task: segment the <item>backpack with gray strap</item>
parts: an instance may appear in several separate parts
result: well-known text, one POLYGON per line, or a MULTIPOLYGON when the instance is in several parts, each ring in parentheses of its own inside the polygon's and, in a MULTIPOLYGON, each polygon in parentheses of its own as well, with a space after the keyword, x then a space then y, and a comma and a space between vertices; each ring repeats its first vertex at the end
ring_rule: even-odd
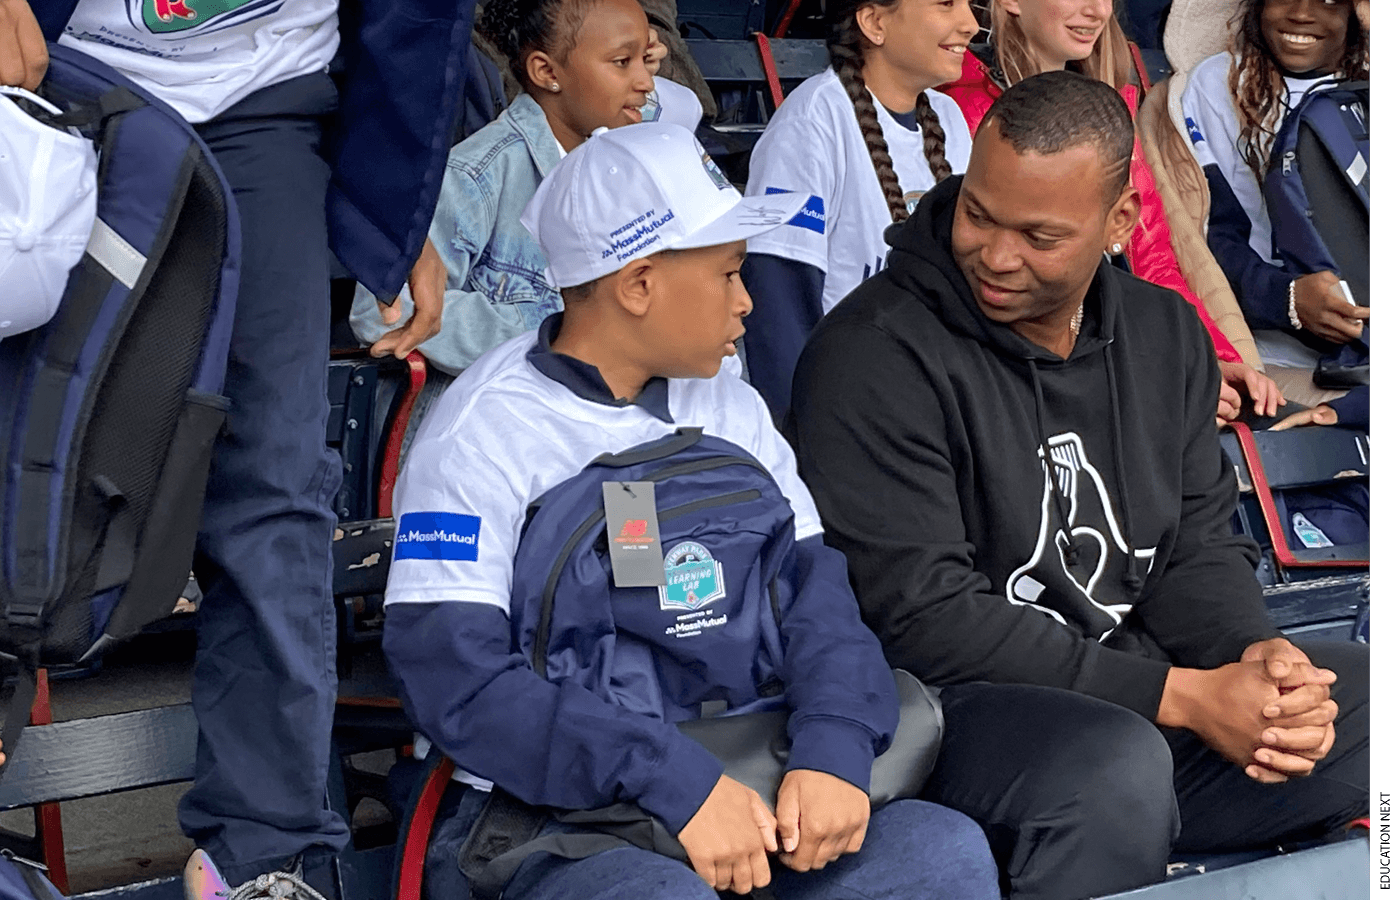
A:
POLYGON ((209 151, 181 116, 108 67, 71 48, 50 43, 50 67, 38 94, 62 111, 46 124, 75 130, 98 147, 97 221, 82 260, 71 270, 58 310, 47 325, 0 341, 0 466, 5 490, 0 513, 0 651, 20 675, 0 737, 11 754, 32 702, 36 668, 85 661, 171 612, 188 578, 213 445, 228 406, 222 392, 237 286, 240 245, 235 202, 209 151))

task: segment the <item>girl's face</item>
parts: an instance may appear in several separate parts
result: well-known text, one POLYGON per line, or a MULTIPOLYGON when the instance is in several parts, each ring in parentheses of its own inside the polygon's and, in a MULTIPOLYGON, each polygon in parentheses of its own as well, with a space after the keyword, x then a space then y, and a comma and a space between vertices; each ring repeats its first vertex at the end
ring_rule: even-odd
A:
POLYGON ((1021 28, 1044 71, 1063 69, 1068 62, 1086 59, 1093 51, 1114 12, 1112 0, 998 0, 1009 14, 1017 17, 1021 28))
POLYGON ((558 113, 566 128, 579 138, 585 138, 599 127, 615 128, 641 121, 641 109, 655 84, 645 66, 643 57, 649 38, 648 22, 638 0, 599 0, 589 8, 577 34, 575 45, 564 60, 555 64, 560 100, 558 113))
POLYGON ((953 81, 960 76, 967 46, 977 32, 978 25, 968 0, 903 0, 891 7, 868 7, 876 15, 866 33, 876 45, 872 52, 880 53, 896 68, 912 74, 929 88, 953 81))
POLYGON ((1280 66, 1291 72, 1310 72, 1316 70, 1334 70, 1339 67, 1346 51, 1346 38, 1352 7, 1350 0, 1263 0, 1259 13, 1262 34, 1268 49, 1280 66))

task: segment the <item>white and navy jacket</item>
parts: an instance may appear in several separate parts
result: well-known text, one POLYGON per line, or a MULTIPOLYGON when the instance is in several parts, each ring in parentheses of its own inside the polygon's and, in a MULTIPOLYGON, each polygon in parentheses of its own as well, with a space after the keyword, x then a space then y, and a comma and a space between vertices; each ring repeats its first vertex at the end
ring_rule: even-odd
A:
MULTIPOLYGON (((825 771, 867 790, 872 759, 891 739, 898 720, 897 704, 879 642, 861 622, 841 554, 824 546, 815 506, 796 472, 793 453, 774 428, 759 396, 739 379, 732 360, 712 379, 650 380, 633 402, 616 400, 595 367, 549 349, 562 315, 543 322, 537 335, 522 335, 487 353, 452 385, 430 413, 409 455, 394 498, 399 527, 416 529, 414 553, 395 553, 386 594, 385 652, 402 687, 406 710, 417 728, 459 767, 530 803, 580 810, 633 801, 677 834, 700 807, 723 771, 717 759, 662 719, 616 706, 574 685, 546 682, 512 643, 509 615, 514 556, 529 503, 604 453, 616 453, 693 425, 751 452, 774 477, 794 510, 799 563, 794 601, 781 622, 793 748, 788 767, 825 771), (440 554, 423 544, 425 534, 442 544, 440 554)), ((746 660, 716 659, 713 666, 747 665, 746 660)))
MULTIPOLYGON (((1230 282, 1252 329, 1290 330, 1287 312, 1289 284, 1302 273, 1288 272, 1274 255, 1272 227, 1261 186, 1240 151, 1241 128, 1229 82, 1230 52, 1219 53, 1201 62, 1192 72, 1181 100, 1194 154, 1204 170, 1210 190, 1211 204, 1207 236, 1210 247, 1230 282)), ((1319 78, 1309 79, 1286 77, 1287 94, 1284 115, 1319 78)), ((1279 364, 1289 364, 1289 359, 1278 359, 1279 364)), ((1302 365, 1305 359, 1291 361, 1302 365)))

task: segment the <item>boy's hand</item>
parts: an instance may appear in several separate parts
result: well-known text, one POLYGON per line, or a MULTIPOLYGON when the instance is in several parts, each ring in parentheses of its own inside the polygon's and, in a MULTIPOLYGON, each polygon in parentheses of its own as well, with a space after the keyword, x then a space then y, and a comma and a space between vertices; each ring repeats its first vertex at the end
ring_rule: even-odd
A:
POLYGON ((648 43, 643 55, 644 65, 650 75, 655 77, 659 71, 662 61, 669 53, 668 46, 660 41, 658 33, 655 28, 649 28, 648 43))
POLYGON ((721 776, 704 803, 678 836, 695 872, 718 891, 728 890, 745 895, 754 888, 767 886, 772 879, 766 853, 778 851, 775 833, 776 823, 762 798, 754 791, 727 776, 721 776))
POLYGON ((786 774, 780 787, 777 802, 778 833, 785 851, 778 858, 789 868, 801 872, 821 868, 845 854, 858 852, 863 843, 870 815, 869 798, 862 790, 835 776, 814 770, 796 769, 786 774))
MULTIPOLYGON (((402 360, 421 343, 437 334, 441 330, 447 275, 446 268, 430 239, 425 241, 423 251, 410 272, 408 285, 414 308, 408 322, 382 336, 370 349, 371 356, 380 357, 392 354, 402 360)), ((380 308, 384 324, 395 325, 402 316, 402 301, 396 296, 394 303, 380 308)))
POLYGON ((0 86, 19 87, 32 91, 36 90, 46 73, 49 59, 45 39, 27 0, 0 0, 0 86))

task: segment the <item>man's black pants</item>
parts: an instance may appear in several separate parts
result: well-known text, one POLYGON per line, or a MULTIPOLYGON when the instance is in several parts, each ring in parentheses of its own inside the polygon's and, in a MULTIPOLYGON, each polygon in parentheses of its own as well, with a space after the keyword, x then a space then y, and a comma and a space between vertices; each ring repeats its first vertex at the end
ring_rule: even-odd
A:
POLYGON ((1310 776, 1277 785, 1260 785, 1206 746, 1190 731, 1160 728, 1139 715, 1104 701, 1055 688, 977 683, 944 688, 943 699, 947 728, 938 763, 923 796, 965 813, 983 825, 1014 900, 1076 900, 1127 890, 1163 879, 1170 851, 1222 852, 1319 837, 1369 810, 1369 649, 1361 644, 1319 641, 1298 644, 1317 666, 1332 669, 1339 677, 1331 692, 1339 707, 1335 746, 1310 776))

